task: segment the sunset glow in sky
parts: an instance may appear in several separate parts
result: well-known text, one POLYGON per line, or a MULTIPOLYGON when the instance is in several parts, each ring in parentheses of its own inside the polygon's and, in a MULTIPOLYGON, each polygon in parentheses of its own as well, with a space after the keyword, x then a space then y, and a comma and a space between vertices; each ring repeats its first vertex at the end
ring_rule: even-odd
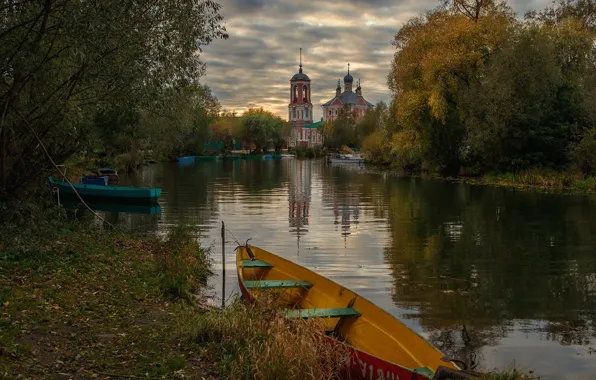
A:
MULTIPOLYGON (((360 77, 364 98, 373 103, 391 100, 386 80, 394 50, 391 41, 398 30, 407 20, 438 5, 438 0, 326 0, 322 1, 304 0, 300 1, 284 0, 220 0, 225 25, 230 36, 228 40, 216 41, 205 47, 201 57, 207 64, 207 75, 201 80, 211 87, 224 109, 240 113, 250 107, 263 107, 286 119, 289 96, 289 79, 298 71, 299 57, 299 47, 303 49, 303 70, 311 79, 314 110, 314 120, 319 120, 322 114, 320 105, 333 97, 338 79, 344 79, 350 62, 350 72, 357 81, 360 77)), ((542 9, 550 4, 551 0, 509 0, 520 18, 529 9, 542 9)))

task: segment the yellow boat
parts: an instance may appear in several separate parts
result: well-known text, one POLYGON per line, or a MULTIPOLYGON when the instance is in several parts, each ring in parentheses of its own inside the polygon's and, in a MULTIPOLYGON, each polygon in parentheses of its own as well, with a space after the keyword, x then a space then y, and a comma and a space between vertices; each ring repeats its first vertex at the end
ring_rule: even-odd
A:
POLYGON ((239 284, 243 298, 252 302, 262 291, 278 291, 283 299, 283 303, 288 305, 287 316, 291 318, 324 318, 325 330, 333 336, 339 337, 350 346, 353 354, 350 372, 352 378, 397 380, 398 379, 465 379, 469 377, 432 345, 394 317, 357 294, 316 273, 262 249, 246 245, 237 248, 237 267, 239 284))

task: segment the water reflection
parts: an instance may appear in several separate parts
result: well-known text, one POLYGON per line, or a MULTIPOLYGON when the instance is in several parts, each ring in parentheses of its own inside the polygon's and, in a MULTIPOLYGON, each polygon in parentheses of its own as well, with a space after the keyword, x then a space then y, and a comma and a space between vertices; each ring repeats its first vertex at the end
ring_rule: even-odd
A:
MULTIPOLYGON (((400 318, 447 354, 482 368, 504 367, 513 363, 558 378, 582 378, 596 371, 596 363, 591 357, 595 343, 596 283, 596 200, 594 196, 545 194, 417 179, 405 179, 363 172, 359 168, 330 166, 318 161, 279 160, 275 161, 244 161, 198 162, 194 166, 156 165, 129 179, 130 183, 146 186, 163 186, 162 215, 118 216, 113 222, 163 235, 173 224, 184 222, 196 225, 204 244, 213 246, 219 240, 219 224, 222 219, 239 240, 253 237, 253 242, 329 277, 358 292, 400 318)), ((233 252, 227 252, 226 268, 234 268, 233 252)), ((225 273, 227 284, 235 284, 234 270, 225 273)), ((213 256, 218 269, 222 267, 220 252, 213 256)))

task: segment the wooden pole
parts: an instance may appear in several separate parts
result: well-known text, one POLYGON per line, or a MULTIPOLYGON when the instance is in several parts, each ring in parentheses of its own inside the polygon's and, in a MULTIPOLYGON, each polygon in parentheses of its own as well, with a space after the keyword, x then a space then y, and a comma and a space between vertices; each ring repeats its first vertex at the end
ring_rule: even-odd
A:
POLYGON ((226 282, 225 273, 225 259, 226 261, 225 254, 225 225, 223 221, 222 222, 221 232, 222 246, 222 297, 222 308, 225 308, 225 297, 226 299, 225 290, 225 280, 226 282))

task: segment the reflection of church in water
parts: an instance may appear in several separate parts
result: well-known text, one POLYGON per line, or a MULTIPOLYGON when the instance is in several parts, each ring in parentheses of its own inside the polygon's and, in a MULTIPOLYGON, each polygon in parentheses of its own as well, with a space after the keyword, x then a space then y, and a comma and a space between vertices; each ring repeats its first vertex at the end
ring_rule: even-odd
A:
POLYGON ((309 217, 309 212, 311 200, 312 161, 293 160, 296 166, 295 170, 290 170, 288 198, 289 206, 289 220, 290 232, 296 235, 297 239, 297 243, 299 246, 300 237, 305 235, 308 231, 309 217))
POLYGON ((335 183, 326 181, 323 187, 323 203, 331 207, 334 217, 334 224, 341 234, 345 241, 354 231, 354 227, 359 224, 360 214, 360 193, 359 189, 354 188, 354 185, 349 183, 335 183))

